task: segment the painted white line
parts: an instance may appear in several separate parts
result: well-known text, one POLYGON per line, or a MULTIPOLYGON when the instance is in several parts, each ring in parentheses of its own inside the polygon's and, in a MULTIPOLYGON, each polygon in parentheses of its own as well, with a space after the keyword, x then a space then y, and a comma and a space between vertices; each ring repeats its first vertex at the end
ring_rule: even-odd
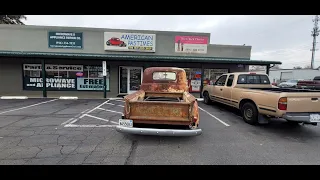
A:
POLYGON ((123 98, 109 98, 107 99, 114 100, 123 100, 123 98))
POLYGON ((199 101, 203 101, 205 99, 201 98, 196 98, 198 102, 199 101))
POLYGON ((230 125, 221 120, 207 111, 203 109, 200 107, 198 107, 198 108, 209 115, 217 120, 221 123, 225 125, 226 126, 230 126, 230 125))
POLYGON ((86 116, 88 114, 83 114, 78 118, 80 119, 86 116))
POLYGON ((107 104, 116 106, 123 107, 125 106, 122 105, 118 105, 111 103, 105 103, 107 104))
POLYGON ((107 122, 112 122, 110 123, 119 124, 116 122, 112 121, 98 117, 87 114, 83 115, 86 116, 100 120, 107 122))
POLYGON ((113 100, 115 101, 122 102, 126 102, 123 100, 113 100))
POLYGON ((123 114, 124 113, 120 112, 115 111, 102 108, 96 108, 98 109, 110 112, 117 113, 123 115, 123 114))
POLYGON ((1 99, 28 99, 28 97, 26 96, 1 96, 0 100, 1 99))
POLYGON ((63 127, 85 127, 89 128, 96 127, 115 127, 118 125, 78 125, 72 124, 68 124, 63 127))
POLYGON ((9 110, 8 111, 0 112, 0 115, 3 114, 10 112, 11 112, 24 109, 35 106, 39 106, 38 105, 47 103, 52 102, 57 100, 59 99, 54 99, 52 100, 43 102, 34 104, 32 105, 27 106, 15 109, 9 110))
POLYGON ((64 125, 68 123, 73 120, 74 120, 74 118, 70 118, 70 119, 62 123, 61 125, 64 125))
POLYGON ((62 96, 58 99, 78 99, 78 97, 74 96, 62 96))
POLYGON ((86 113, 88 114, 92 112, 98 108, 99 108, 110 101, 111 100, 108 100, 99 105, 87 112, 86 113))
POLYGON ((76 115, 75 117, 78 118, 78 117, 83 115, 84 114, 91 109, 87 109, 81 112, 81 113, 76 115))
POLYGON ((80 113, 83 114, 90 110, 91 109, 87 109, 83 111, 80 113))
POLYGON ((105 103, 111 105, 115 105, 117 104, 109 103, 105 103))
POLYGON ((77 119, 75 119, 68 124, 72 124, 78 121, 80 119, 75 118, 77 119))

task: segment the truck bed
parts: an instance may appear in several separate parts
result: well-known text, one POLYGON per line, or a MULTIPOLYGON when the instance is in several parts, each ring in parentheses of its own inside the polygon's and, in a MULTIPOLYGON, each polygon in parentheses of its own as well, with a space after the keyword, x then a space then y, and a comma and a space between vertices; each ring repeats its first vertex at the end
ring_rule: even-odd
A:
POLYGON ((193 105, 196 100, 192 95, 186 92, 146 92, 141 90, 130 95, 125 98, 125 108, 126 106, 125 114, 126 118, 131 119, 136 123, 161 124, 176 124, 185 125, 190 124, 191 119, 190 114, 192 110, 193 105))
POLYGON ((248 88, 246 89, 260 90, 278 93, 287 92, 299 93, 300 92, 320 92, 320 90, 314 90, 306 89, 302 89, 286 88, 248 88))

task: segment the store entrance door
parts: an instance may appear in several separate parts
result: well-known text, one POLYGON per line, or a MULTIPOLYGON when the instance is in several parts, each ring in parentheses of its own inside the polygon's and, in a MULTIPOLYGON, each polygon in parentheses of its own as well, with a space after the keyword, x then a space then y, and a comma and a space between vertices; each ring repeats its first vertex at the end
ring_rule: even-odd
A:
POLYGON ((141 67, 130 67, 120 66, 119 69, 119 81, 120 79, 119 86, 120 86, 119 89, 120 90, 119 94, 130 94, 135 92, 139 90, 142 80, 143 68, 141 67))

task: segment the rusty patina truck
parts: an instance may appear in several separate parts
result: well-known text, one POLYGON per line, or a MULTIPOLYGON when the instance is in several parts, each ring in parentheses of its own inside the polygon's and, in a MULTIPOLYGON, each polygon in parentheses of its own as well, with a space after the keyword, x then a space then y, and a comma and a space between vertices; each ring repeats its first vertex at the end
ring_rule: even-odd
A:
POLYGON ((151 67, 144 70, 142 83, 139 90, 136 92, 128 95, 124 97, 125 104, 124 107, 124 114, 120 120, 119 118, 119 125, 115 128, 118 132, 134 134, 166 136, 194 136, 199 135, 203 132, 199 127, 199 118, 198 103, 196 98, 188 92, 188 88, 185 69, 170 67, 151 67), (139 125, 151 125, 155 126, 168 125, 173 128, 142 127, 139 125))

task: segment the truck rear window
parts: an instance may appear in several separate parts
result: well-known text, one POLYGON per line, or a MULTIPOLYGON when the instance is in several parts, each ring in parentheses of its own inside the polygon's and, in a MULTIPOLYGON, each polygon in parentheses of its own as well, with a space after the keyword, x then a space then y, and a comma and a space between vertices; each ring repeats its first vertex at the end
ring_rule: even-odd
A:
POLYGON ((168 81, 166 80, 172 81, 176 80, 176 73, 174 72, 153 72, 153 80, 164 80, 168 81))
POLYGON ((242 74, 244 75, 239 75, 238 78, 237 84, 270 84, 270 82, 268 76, 264 75, 259 75, 255 74, 257 75, 247 74, 242 74))

